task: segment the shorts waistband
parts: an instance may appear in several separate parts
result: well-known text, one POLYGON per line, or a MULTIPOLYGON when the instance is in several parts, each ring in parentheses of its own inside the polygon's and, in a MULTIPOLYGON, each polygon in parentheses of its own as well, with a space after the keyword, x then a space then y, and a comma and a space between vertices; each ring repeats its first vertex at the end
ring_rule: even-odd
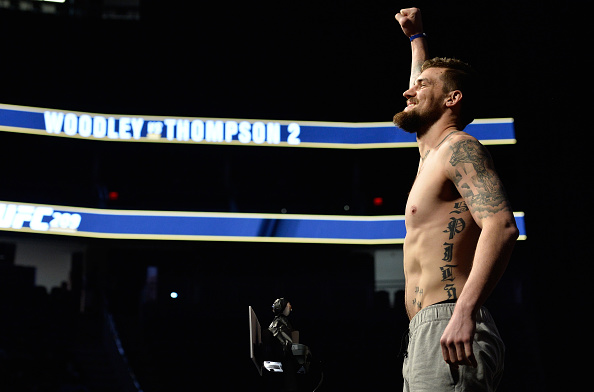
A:
MULTIPOLYGON (((420 310, 411 320, 409 324, 409 331, 412 333, 415 328, 421 324, 431 321, 444 320, 448 320, 452 317, 456 303, 439 303, 437 304, 431 305, 420 310)), ((490 313, 485 307, 481 307, 477 313, 476 317, 476 321, 479 322, 494 323, 493 319, 490 313)))

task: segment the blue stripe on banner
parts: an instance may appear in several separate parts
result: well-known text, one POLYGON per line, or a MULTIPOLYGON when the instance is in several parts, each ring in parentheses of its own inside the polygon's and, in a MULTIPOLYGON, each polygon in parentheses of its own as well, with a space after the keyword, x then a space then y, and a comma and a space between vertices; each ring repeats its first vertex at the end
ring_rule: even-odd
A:
POLYGON ((512 121, 505 122, 505 121, 495 123, 487 122, 483 123, 478 121, 468 125, 465 131, 480 140, 515 140, 515 136, 514 125, 512 121))
POLYGON ((43 113, 33 112, 14 110, 4 109, 0 108, 0 125, 23 128, 31 129, 36 130, 41 130, 45 131, 45 123, 43 113))
POLYGON ((91 233, 137 235, 179 236, 240 237, 291 238, 314 239, 365 240, 382 240, 403 239, 405 234, 404 219, 393 218, 386 220, 370 221, 348 220, 334 220, 330 218, 317 218, 297 219, 289 217, 280 219, 268 219, 264 216, 256 217, 220 216, 216 217, 194 216, 114 215, 104 215, 96 213, 81 213, 82 219, 78 231, 91 233))
MULTIPOLYGON (((378 144, 383 143, 387 144, 398 143, 416 143, 416 135, 404 131, 392 125, 386 126, 379 126, 359 127, 354 125, 350 127, 301 125, 301 132, 300 137, 302 141, 307 143, 368 144, 378 144)), ((499 122, 490 121, 484 122, 479 121, 469 124, 464 131, 480 140, 486 141, 491 140, 504 140, 515 141, 515 135, 513 122, 503 119, 499 122)))
POLYGON ((295 238, 314 238, 337 239, 378 240, 403 239, 405 235, 404 219, 379 220, 375 221, 343 221, 321 220, 306 220, 288 219, 286 220, 278 220, 278 228, 273 234, 274 237, 295 238))
POLYGON ((416 143, 416 138, 415 134, 407 133, 397 128, 393 125, 387 126, 354 127, 341 126, 343 127, 333 126, 300 125, 301 131, 300 138, 302 142, 309 143, 342 144, 366 144, 389 143, 416 143))
MULTIPOLYGON (((192 213, 178 212, 102 210, 96 209, 0 202, 0 230, 17 231, 101 238, 182 240, 277 242, 332 243, 372 244, 395 244, 403 242, 406 232, 403 216, 376 216, 362 217, 271 214, 192 213)), ((514 214, 522 240, 526 235, 523 213, 519 212, 514 214)))

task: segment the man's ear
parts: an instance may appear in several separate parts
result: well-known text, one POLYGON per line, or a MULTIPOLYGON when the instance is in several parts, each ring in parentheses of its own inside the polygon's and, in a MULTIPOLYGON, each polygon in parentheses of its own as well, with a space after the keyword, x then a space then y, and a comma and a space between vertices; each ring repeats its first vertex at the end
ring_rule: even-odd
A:
POLYGON ((460 103, 460 100, 461 102, 463 96, 461 91, 459 90, 454 90, 449 92, 446 98, 446 107, 452 108, 453 107, 460 103))

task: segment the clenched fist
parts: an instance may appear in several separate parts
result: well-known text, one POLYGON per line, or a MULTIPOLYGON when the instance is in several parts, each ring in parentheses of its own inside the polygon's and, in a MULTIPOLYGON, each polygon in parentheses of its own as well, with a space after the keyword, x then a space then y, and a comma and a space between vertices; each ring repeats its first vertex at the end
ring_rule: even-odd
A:
POLYGON ((394 16, 399 23, 404 33, 408 38, 416 34, 423 33, 423 27, 420 9, 416 8, 407 8, 402 10, 394 16))

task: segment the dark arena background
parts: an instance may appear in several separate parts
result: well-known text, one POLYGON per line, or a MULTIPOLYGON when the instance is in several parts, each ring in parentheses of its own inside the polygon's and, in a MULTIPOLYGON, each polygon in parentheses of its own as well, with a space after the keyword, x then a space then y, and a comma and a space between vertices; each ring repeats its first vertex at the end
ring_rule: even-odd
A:
MULTIPOLYGON (((590 356, 588 311, 593 300, 588 294, 590 273, 591 127, 586 102, 591 85, 585 29, 586 2, 486 2, 310 1, 206 2, 138 0, 70 0, 62 1, 0 0, 0 104, 67 112, 191 118, 342 122, 389 122, 403 108, 410 67, 410 47, 393 16, 403 7, 420 6, 432 56, 456 57, 471 63, 483 76, 484 101, 478 119, 514 118, 516 144, 488 145, 515 210, 525 213, 526 238, 517 244, 506 273, 487 303, 507 346, 505 372, 500 391, 579 390, 590 356)), ((330 243, 203 239, 199 240, 38 234, 31 230, 8 230, 4 222, 0 234, 0 391, 277 391, 274 374, 260 376, 249 356, 248 305, 254 309, 264 330, 272 320, 272 301, 284 295, 293 305, 291 320, 324 375, 318 391, 393 391, 402 389, 400 346, 408 322, 402 299, 401 243, 330 243)), ((283 214, 302 216, 377 217, 403 215, 407 196, 417 170, 417 148, 356 149, 200 143, 142 143, 45 136, 0 128, 0 199, 7 211, 9 203, 118 211, 283 214)))

